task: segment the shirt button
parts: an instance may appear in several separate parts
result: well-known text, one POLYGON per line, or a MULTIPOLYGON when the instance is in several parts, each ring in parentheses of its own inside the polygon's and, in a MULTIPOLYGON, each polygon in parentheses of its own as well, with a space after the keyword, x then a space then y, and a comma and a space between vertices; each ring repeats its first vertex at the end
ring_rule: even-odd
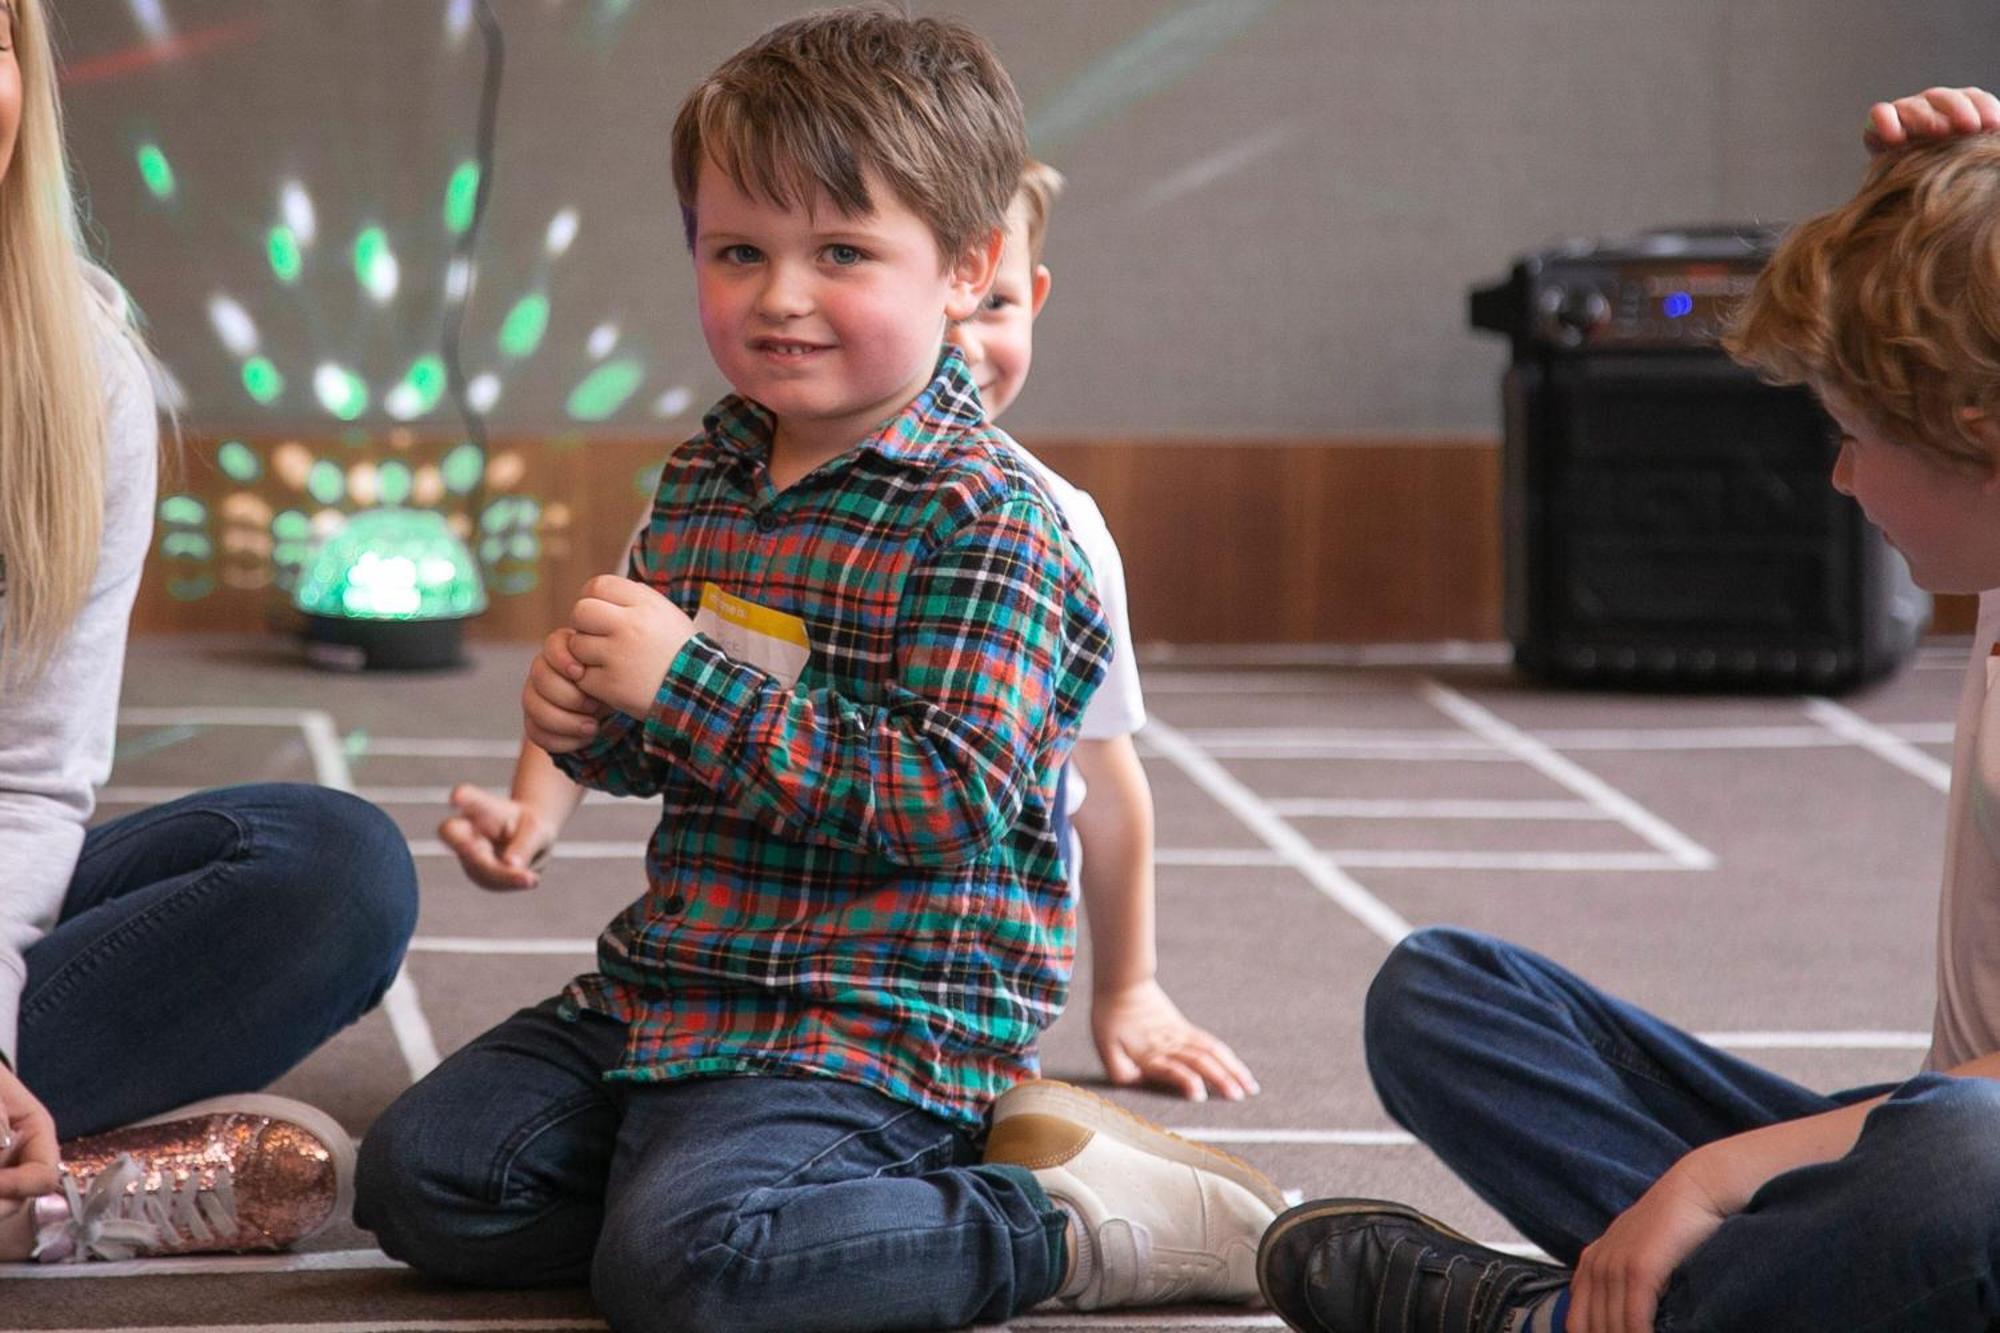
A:
POLYGON ((780 526, 781 520, 777 515, 767 510, 758 513, 755 519, 755 525, 761 531, 767 533, 773 531, 780 526))
POLYGON ((661 905, 662 911, 669 914, 679 914, 686 910, 687 902, 683 895, 676 893, 665 899, 661 905))

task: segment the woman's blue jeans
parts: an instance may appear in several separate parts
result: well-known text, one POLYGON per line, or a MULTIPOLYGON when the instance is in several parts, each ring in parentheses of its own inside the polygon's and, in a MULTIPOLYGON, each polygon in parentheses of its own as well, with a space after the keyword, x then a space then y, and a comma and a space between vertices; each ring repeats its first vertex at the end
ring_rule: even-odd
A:
POLYGON ((27 951, 17 1050, 19 1076, 50 1110, 63 1139, 96 1132, 207 1097, 262 1088, 376 1004, 396 976, 417 912, 416 876, 406 842, 394 823, 372 804, 333 789, 299 784, 261 784, 204 792, 131 814, 89 830, 56 927, 27 951))
POLYGON ((513 1016, 447 1059, 380 1116, 360 1148, 355 1215, 386 1252, 437 1278, 491 1287, 588 1283, 600 1311, 620 1333, 666 1331, 939 1329, 1004 1319, 1052 1295, 1061 1274, 1060 1214, 1025 1170, 977 1165, 979 1151, 963 1128, 858 1085, 816 1077, 739 1076, 656 1083, 605 1080, 625 1051, 625 1025, 590 1012, 566 1022, 551 1001, 513 1016))
POLYGON ((1684 1153, 1706 1142, 1889 1092, 1889 1100, 1870 1112, 1856 1146, 1841 1159, 1779 1174, 1683 1263, 1664 1293, 1655 1326, 1660 1330, 1797 1331, 1986 1330, 2000 1314, 2000 1082, 1926 1074, 1902 1084, 1823 1096, 1722 1052, 1595 988, 1546 958, 1492 938, 1454 929, 1429 929, 1406 938, 1388 958, 1368 995, 1365 1030, 1368 1066, 1385 1108, 1529 1239, 1567 1265, 1684 1153))

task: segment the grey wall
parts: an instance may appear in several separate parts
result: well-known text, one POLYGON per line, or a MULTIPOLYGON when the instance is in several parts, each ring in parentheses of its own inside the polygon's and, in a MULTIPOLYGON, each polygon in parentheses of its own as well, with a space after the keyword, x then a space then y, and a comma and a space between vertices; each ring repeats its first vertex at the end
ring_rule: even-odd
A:
MULTIPOLYGON (((1937 82, 1996 81, 2000 11, 1990 0, 1038 0, 962 0, 945 6, 989 33, 1024 93, 1038 150, 1071 178, 1050 234, 1056 292, 1040 328, 1036 380, 1008 423, 1018 434, 1393 434, 1495 430, 1501 346, 1464 328, 1466 287, 1499 275, 1516 253, 1564 236, 1689 221, 1789 218, 1839 201, 1862 170, 1858 131, 1867 102, 1937 82)), ((65 6, 71 136, 104 252, 147 309, 196 429, 315 433, 344 429, 314 399, 313 369, 324 360, 351 366, 371 387, 370 409, 349 431, 384 432, 383 392, 437 342, 444 276, 443 182, 470 148, 478 76, 477 39, 452 36, 452 0, 158 0, 166 31, 144 31, 136 3, 72 0, 65 6), (279 284, 261 257, 283 180, 301 180, 315 201, 320 238, 296 287, 279 284), (251 402, 206 310, 218 293, 246 309, 287 389, 268 407, 251 402), (386 307, 360 293, 343 250, 370 223, 389 234, 403 281, 386 307), (176 194, 163 203, 142 188, 133 152, 156 141, 176 168, 176 194)), ((683 432, 721 387, 699 339, 666 169, 666 127, 690 82, 759 29, 804 7, 772 0, 496 0, 509 40, 496 194, 466 339, 468 372, 499 376, 498 434, 683 432), (587 344, 606 323, 644 379, 605 423, 580 427, 564 410, 572 389, 601 362, 587 344), (552 301, 547 336, 530 356, 508 358, 494 340, 507 309, 540 284, 552 301), (542 245, 551 216, 576 208, 577 241, 557 260, 542 245)))

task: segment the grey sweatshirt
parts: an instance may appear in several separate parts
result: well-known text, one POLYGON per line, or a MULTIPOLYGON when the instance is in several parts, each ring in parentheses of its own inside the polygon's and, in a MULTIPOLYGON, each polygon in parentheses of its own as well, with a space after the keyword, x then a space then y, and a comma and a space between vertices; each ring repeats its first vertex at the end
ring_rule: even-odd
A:
MULTIPOLYGON (((0 867, 0 1057, 15 1063, 20 1000, 25 984, 24 952, 54 926, 74 872, 98 786, 109 777, 129 619, 150 540, 157 479, 158 430, 154 395, 140 357, 107 315, 100 319, 95 345, 106 402, 107 459, 102 543, 88 599, 42 676, 26 685, 0 681, 0 867)), ((110 310, 122 312, 125 299, 108 277, 91 269, 90 284, 110 310)))

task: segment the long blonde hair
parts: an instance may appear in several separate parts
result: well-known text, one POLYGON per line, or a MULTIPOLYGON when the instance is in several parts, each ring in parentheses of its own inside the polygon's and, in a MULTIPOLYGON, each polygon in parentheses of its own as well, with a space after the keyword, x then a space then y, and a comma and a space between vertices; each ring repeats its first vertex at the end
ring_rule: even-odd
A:
POLYGON ((83 250, 63 144, 52 44, 43 0, 15 0, 14 48, 21 76, 21 115, 12 165, 0 181, 0 559, 4 559, 4 597, 0 599, 0 685, 37 676, 45 667, 88 597, 102 537, 106 459, 106 403, 93 343, 92 308, 102 303, 85 287, 83 250))

